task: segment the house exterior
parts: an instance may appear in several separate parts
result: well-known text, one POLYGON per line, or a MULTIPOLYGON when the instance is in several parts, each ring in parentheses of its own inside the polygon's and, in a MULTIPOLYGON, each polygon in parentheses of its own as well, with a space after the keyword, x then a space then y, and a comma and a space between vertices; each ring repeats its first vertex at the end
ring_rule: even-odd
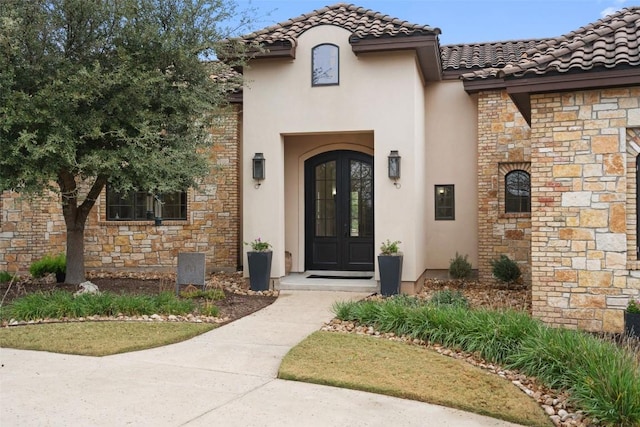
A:
MULTIPOLYGON (((147 219, 115 217, 116 198, 102 194, 86 229, 86 267, 94 270, 174 270, 178 252, 205 252, 209 270, 236 269, 246 259, 243 241, 266 240, 274 247, 272 277, 275 283, 290 271, 373 271, 378 278, 375 257, 382 241, 400 240, 404 259, 402 290, 415 293, 431 270, 447 269, 456 252, 468 256, 483 282, 492 282, 490 261, 504 254, 519 262, 531 287, 533 314, 550 324, 596 331, 622 331, 623 311, 629 298, 640 295, 637 214, 637 160, 640 153, 640 8, 629 8, 557 38, 440 46, 438 28, 413 24, 353 5, 336 4, 247 35, 245 39, 265 46, 243 71, 246 84, 212 133, 216 143, 210 155, 215 171, 198 190, 188 190, 178 201, 180 215, 157 226, 147 219), (257 158, 264 158, 264 174, 254 175, 252 164, 257 158)), ((57 204, 45 199, 25 200, 7 191, 1 195, 0 269, 23 272, 42 254, 64 250, 64 222, 57 204)))

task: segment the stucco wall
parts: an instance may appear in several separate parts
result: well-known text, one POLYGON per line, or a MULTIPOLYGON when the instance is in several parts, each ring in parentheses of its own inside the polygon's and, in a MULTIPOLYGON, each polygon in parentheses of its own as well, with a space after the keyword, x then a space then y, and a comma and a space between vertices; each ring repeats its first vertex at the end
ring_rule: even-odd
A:
POLYGON ((532 204, 532 294, 533 314, 549 323, 587 330, 620 332, 623 327, 623 311, 630 296, 640 296, 640 278, 635 253, 629 254, 629 235, 635 233, 635 217, 629 225, 627 213, 635 202, 634 186, 629 186, 627 166, 633 167, 639 147, 634 142, 640 122, 639 87, 532 96, 532 186, 534 190, 532 204))
POLYGON ((468 259, 476 269, 478 264, 477 238, 478 228, 477 157, 477 112, 475 100, 465 92, 461 81, 443 81, 429 84, 425 89, 425 126, 426 132, 424 162, 425 177, 422 197, 426 204, 423 223, 425 224, 426 266, 430 269, 447 269, 456 252, 470 257, 468 259), (434 185, 455 185, 455 220, 435 220, 434 185))
POLYGON ((375 204, 375 243, 386 239, 401 240, 405 258, 402 280, 416 280, 425 268, 421 242, 425 235, 416 233, 415 224, 423 220, 420 205, 424 186, 420 174, 424 167, 422 151, 424 136, 421 92, 416 91, 421 81, 414 53, 409 51, 385 54, 354 55, 348 42, 349 32, 334 26, 320 26, 307 31, 299 38, 295 60, 255 60, 245 71, 247 86, 244 91, 243 163, 245 167, 243 193, 244 214, 243 231, 245 241, 260 237, 269 241, 274 247, 272 277, 284 276, 284 252, 290 245, 285 234, 285 158, 289 145, 284 142, 290 135, 336 133, 373 133, 375 204), (336 86, 311 87, 311 48, 321 43, 332 43, 340 46, 340 84, 336 86), (398 150, 402 158, 401 188, 397 189, 387 177, 387 157, 391 150, 398 150), (264 152, 267 166, 266 178, 259 188, 255 188, 250 171, 251 159, 256 152, 264 152))

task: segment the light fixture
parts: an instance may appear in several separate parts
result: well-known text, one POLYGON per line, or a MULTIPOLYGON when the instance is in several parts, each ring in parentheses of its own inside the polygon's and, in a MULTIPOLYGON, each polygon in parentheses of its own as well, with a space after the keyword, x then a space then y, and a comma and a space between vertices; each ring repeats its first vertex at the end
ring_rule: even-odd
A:
POLYGON ((154 199, 153 194, 149 192, 146 196, 146 218, 151 221, 154 217, 154 199))
POLYGON ((158 226, 162 225, 162 207, 163 203, 159 195, 154 195, 154 222, 156 226, 158 226))
POLYGON ((252 160, 253 172, 253 179, 258 181, 255 188, 259 188, 261 184, 261 181, 265 179, 265 159, 263 153, 255 153, 255 154, 252 160))
POLYGON ((388 174, 389 178, 393 180, 395 188, 400 188, 400 184, 397 182, 400 178, 401 174, 400 169, 401 171, 401 156, 399 155, 397 150, 392 150, 388 157, 388 174))

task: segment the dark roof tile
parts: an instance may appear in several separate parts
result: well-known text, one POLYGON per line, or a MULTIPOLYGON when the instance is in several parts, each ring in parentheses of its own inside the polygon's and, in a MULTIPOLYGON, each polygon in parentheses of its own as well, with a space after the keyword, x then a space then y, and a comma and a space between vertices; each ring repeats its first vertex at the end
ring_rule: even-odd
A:
POLYGON ((472 80, 477 78, 502 77, 517 77, 527 75, 544 75, 548 73, 563 73, 574 70, 611 69, 621 65, 640 66, 640 7, 630 7, 562 36, 544 41, 525 51, 519 60, 500 68, 495 67, 470 73, 464 74, 463 78, 472 80))
POLYGON ((345 3, 337 3, 288 20, 247 35, 241 38, 247 41, 269 44, 286 41, 295 46, 298 37, 307 30, 313 27, 321 25, 336 25, 351 31, 354 37, 362 39, 376 37, 389 37, 434 34, 440 34, 440 30, 431 26, 414 24, 368 9, 345 3))

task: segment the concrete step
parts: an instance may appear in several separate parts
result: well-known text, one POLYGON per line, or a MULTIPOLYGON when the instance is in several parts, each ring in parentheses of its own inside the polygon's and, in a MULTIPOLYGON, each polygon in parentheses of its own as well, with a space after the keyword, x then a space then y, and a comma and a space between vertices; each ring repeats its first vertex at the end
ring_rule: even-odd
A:
POLYGON ((280 283, 274 287, 278 290, 294 290, 327 291, 352 292, 374 293, 378 292, 379 288, 377 281, 372 278, 371 279, 359 278, 365 276, 373 276, 373 272, 366 273, 358 272, 337 272, 315 271, 308 271, 303 273, 292 273, 280 279, 280 283), (338 276, 335 278, 309 278, 313 274, 317 275, 338 276), (345 279, 344 276, 349 276, 354 278, 345 279))

